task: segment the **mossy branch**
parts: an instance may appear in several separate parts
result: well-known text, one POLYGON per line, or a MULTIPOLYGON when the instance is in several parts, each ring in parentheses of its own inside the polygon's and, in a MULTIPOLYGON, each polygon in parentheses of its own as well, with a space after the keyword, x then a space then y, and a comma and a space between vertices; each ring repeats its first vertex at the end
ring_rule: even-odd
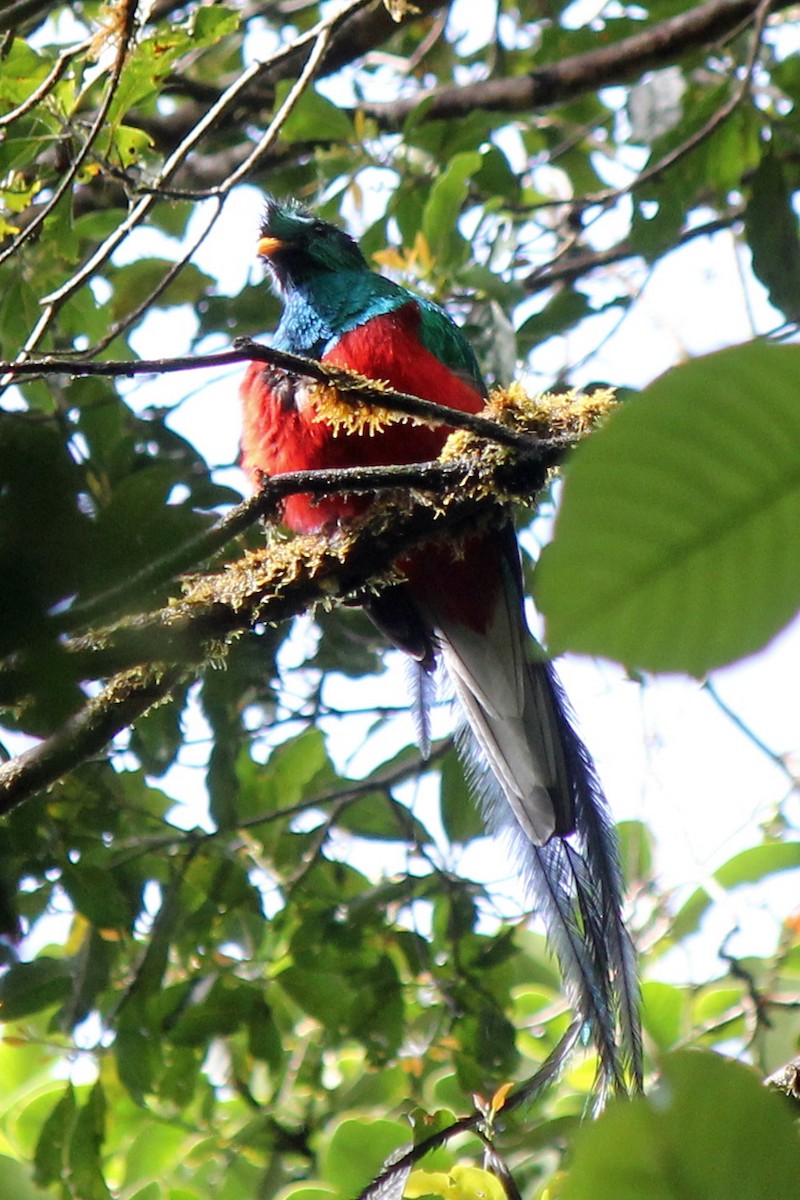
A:
MULTIPOLYGON (((115 735, 162 699, 187 675, 211 659, 218 661, 232 639, 259 623, 277 623, 318 605, 352 601, 401 578, 394 564, 400 555, 427 541, 442 537, 455 541, 502 518, 505 505, 514 500, 533 501, 574 435, 609 404, 609 395, 540 398, 533 402, 514 389, 494 399, 491 419, 512 428, 527 427, 527 453, 520 455, 461 431, 451 436, 439 461, 408 466, 297 473, 268 481, 259 500, 268 509, 287 493, 382 492, 363 516, 330 533, 299 536, 287 541, 274 536, 263 549, 248 552, 221 571, 184 580, 183 594, 158 610, 123 618, 114 624, 60 642, 73 661, 76 678, 112 678, 104 690, 70 718, 58 732, 0 769, 0 812, 5 812, 103 748, 115 735), (530 434, 532 428, 557 434, 538 442, 530 434)), ((4 671, 6 688, 16 672, 22 681, 25 665, 17 660, 4 671)))

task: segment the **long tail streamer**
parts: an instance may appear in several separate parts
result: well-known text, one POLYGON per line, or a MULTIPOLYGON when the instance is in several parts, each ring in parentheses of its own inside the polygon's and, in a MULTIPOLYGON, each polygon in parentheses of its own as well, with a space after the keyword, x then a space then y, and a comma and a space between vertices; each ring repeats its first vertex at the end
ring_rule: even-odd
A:
POLYGON ((616 839, 606 802, 585 747, 570 724, 565 700, 552 667, 545 661, 530 662, 529 670, 537 674, 537 690, 544 684, 553 697, 551 711, 559 727, 551 732, 565 749, 575 818, 575 831, 538 845, 532 841, 490 769, 469 721, 460 728, 459 743, 487 824, 494 831, 510 834, 533 903, 543 919, 549 942, 559 962, 567 995, 597 1051, 599 1063, 598 1097, 601 1104, 609 1090, 621 1093, 641 1090, 643 1077, 639 995, 634 946, 623 920, 623 884, 616 839))

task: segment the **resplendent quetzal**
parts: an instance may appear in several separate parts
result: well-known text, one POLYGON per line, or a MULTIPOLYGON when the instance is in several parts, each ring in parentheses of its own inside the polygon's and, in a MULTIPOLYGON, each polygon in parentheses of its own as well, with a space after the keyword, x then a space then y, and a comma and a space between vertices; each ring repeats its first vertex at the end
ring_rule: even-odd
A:
MULTIPOLYGON (((388 588, 364 605, 382 633, 429 674, 439 656, 443 661, 483 766, 471 769, 485 816, 493 829, 511 828, 528 883, 559 960, 570 999, 597 1047, 602 1086, 625 1090, 628 1078, 640 1085, 641 1056, 634 954, 621 914, 621 880, 614 834, 589 755, 572 727, 555 673, 525 626, 518 548, 510 519, 500 531, 479 531, 456 548, 443 538, 409 554, 401 562, 406 582, 388 588)), ((283 303, 283 313, 272 343, 277 348, 347 368, 411 394, 474 414, 483 407, 486 391, 473 349, 443 309, 370 270, 355 240, 295 202, 268 199, 257 245, 283 303)), ((449 429, 394 422, 376 433, 347 433, 315 418, 305 379, 254 361, 243 379, 243 465, 253 479, 301 469, 414 463, 436 458, 449 429)), ((297 494, 284 501, 284 522, 296 532, 323 531, 363 510, 365 500, 336 494, 319 499, 297 494)))

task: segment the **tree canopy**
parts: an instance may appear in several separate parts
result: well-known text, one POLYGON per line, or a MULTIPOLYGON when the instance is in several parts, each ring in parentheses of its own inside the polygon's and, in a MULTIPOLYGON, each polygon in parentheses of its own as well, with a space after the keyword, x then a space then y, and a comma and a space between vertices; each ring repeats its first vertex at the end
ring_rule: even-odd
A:
MULTIPOLYGON (((481 824, 441 711, 429 760, 419 752, 391 656, 353 600, 408 546, 479 519, 500 490, 528 524, 536 504, 556 516, 554 538, 526 573, 552 651, 604 656, 643 681, 654 671, 706 675, 764 647, 794 616, 800 603, 798 159, 800 72, 793 9, 763 1, 538 4, 388 0, 66 4, 16 0, 0 10, 0 721, 0 924, 5 970, 0 982, 0 1197, 165 1200, 376 1196, 504 1197, 789 1196, 796 1191, 798 1136, 786 1101, 759 1082, 798 1053, 799 926, 795 908, 760 955, 711 964, 701 982, 660 968, 737 889, 799 867, 789 759, 774 755, 788 798, 712 876, 677 898, 661 884, 651 833, 641 820, 619 826, 633 932, 641 954, 649 1094, 591 1120, 592 1055, 533 1087, 571 1022, 555 966, 508 862, 501 885, 472 876, 481 824), (456 457, 400 476, 318 479, 313 487, 372 488, 390 499, 338 545, 279 533, 280 496, 313 484, 286 479, 246 501, 235 465, 235 389, 247 358, 275 353, 233 341, 268 334, 280 309, 255 268, 257 190, 296 196, 352 231, 375 266, 445 306, 468 332, 490 383, 517 397, 528 424, 473 423, 456 457), (710 328, 659 377, 637 337, 610 376, 602 350, 636 326, 649 281, 691 249, 676 306, 701 293, 710 328), (704 254, 734 244, 753 322, 741 345, 709 330, 729 299, 703 279, 704 254), (608 385, 619 402, 587 437, 574 389, 608 385), (568 396, 543 406, 529 397, 546 390, 568 396), (563 461, 563 489, 547 472, 563 461)), ((366 389, 366 398, 392 409, 410 401, 366 389)), ((795 1066, 778 1083, 797 1094, 795 1066)))

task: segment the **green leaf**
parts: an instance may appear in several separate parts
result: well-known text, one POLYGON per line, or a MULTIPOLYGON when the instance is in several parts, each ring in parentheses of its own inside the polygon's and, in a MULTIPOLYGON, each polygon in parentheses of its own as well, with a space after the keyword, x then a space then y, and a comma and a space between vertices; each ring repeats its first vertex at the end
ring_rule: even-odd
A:
POLYGON ((241 13, 216 3, 213 7, 204 6, 195 10, 191 18, 191 34, 193 50, 201 46, 205 47, 213 45, 238 28, 241 22, 241 13))
POLYGON ((482 164, 475 178, 475 183, 489 197, 501 197, 510 202, 516 202, 520 188, 519 181, 506 156, 496 145, 490 144, 482 150, 482 164))
MULTIPOLYGON (((330 769, 323 734, 318 730, 310 727, 294 738, 287 740, 273 751, 266 765, 255 763, 244 753, 237 767, 240 779, 240 790, 236 802, 237 819, 250 820, 262 814, 267 816, 275 810, 292 807, 307 797, 312 782, 330 769)), ((220 819, 220 814, 215 814, 215 819, 220 819)))
POLYGON ((322 633, 316 649, 307 664, 322 671, 336 671, 352 677, 358 678, 368 674, 377 674, 381 669, 385 642, 361 609, 338 608, 332 611, 322 611, 315 614, 315 621, 322 633))
POLYGON ((420 1169, 412 1171, 403 1194, 411 1200, 422 1200, 426 1197, 441 1197, 441 1200, 505 1200, 507 1193, 499 1178, 483 1168, 465 1165, 456 1165, 446 1171, 435 1171, 420 1169))
POLYGON ((74 960, 72 991, 68 1001, 59 1014, 59 1023, 61 1028, 70 1030, 85 1019, 96 1004, 98 996, 107 986, 114 953, 113 944, 101 937, 95 929, 90 927, 87 931, 79 951, 74 960))
POLYGON ((408 1126, 397 1121, 381 1120, 346 1119, 337 1125, 329 1143, 323 1150, 323 1176, 339 1190, 340 1195, 357 1195, 378 1173, 389 1156, 396 1151, 409 1145, 411 1141, 411 1132, 408 1126))
MULTIPOLYGON (((281 139, 288 143, 309 141, 318 142, 340 142, 351 143, 356 140, 352 122, 346 113, 314 89, 309 88, 303 94, 286 119, 281 128, 281 139)), ((276 112, 293 85, 292 81, 283 79, 276 89, 276 112)))
POLYGON ((762 1200, 796 1195, 800 1145, 796 1125, 782 1100, 764 1089, 755 1073, 746 1066, 710 1053, 683 1051, 665 1058, 660 1083, 651 1097, 612 1105, 597 1121, 584 1123, 576 1139, 571 1166, 559 1194, 565 1200, 695 1200, 729 1200, 733 1197, 762 1200))
POLYGON ((251 1005, 251 995, 248 987, 235 988, 227 987, 223 981, 218 980, 201 1002, 196 1002, 190 992, 188 1000, 181 1008, 175 1020, 169 1022, 169 1037, 175 1044, 193 1047, 205 1045, 214 1037, 234 1033, 249 1016, 251 1005))
POLYGON ((22 1163, 5 1155, 0 1155, 0 1200, 52 1200, 53 1193, 49 1190, 45 1192, 39 1189, 31 1179, 29 1169, 22 1163))
POLYGON ((107 117, 107 125, 116 126, 130 109, 159 92, 164 81, 181 55, 192 48, 191 38, 188 32, 171 25, 168 32, 160 32, 135 44, 128 56, 107 117))
POLYGON ((295 1187, 290 1187, 281 1193, 281 1200, 339 1200, 340 1193, 335 1189, 306 1184, 302 1184, 295 1187))
POLYGON ((671 370, 613 414, 604 428, 579 448, 571 462, 553 543, 545 549, 534 573, 537 601, 546 618, 550 650, 599 654, 630 666, 655 671, 683 671, 697 676, 758 650, 790 620, 800 605, 800 459, 795 451, 800 438, 800 347, 752 343, 710 355, 671 370))
MULTIPOLYGON (((145 300, 160 284, 174 263, 168 260, 149 257, 117 268, 110 277, 114 287, 114 297, 109 311, 114 320, 119 320, 145 300)), ((166 308, 196 303, 213 287, 213 280, 193 264, 187 263, 165 289, 152 301, 151 308, 166 308)))
POLYGON ((660 189, 657 198, 635 199, 628 243, 629 250, 634 254, 639 254, 649 263, 654 262, 658 257, 672 248, 684 223, 687 202, 683 194, 688 188, 660 189))
POLYGON ((276 1025, 271 1011, 261 997, 256 997, 251 1004, 248 1022, 248 1045, 250 1053, 255 1057, 267 1063, 273 1071, 279 1072, 284 1056, 284 1050, 279 1030, 276 1025))
POLYGON ((798 234, 798 219, 792 204, 792 195, 778 157, 767 147, 759 165, 751 178, 750 196, 745 212, 745 227, 752 256, 753 271, 768 291, 770 302, 792 321, 800 314, 800 238, 798 234))
POLYGON ((50 1007, 64 1000, 70 994, 72 969, 70 961, 43 956, 31 962, 14 964, 0 980, 0 1019, 9 1022, 50 1007))
POLYGON ((104 1178, 101 1160, 101 1149, 103 1144, 106 1106, 105 1095, 102 1085, 98 1082, 92 1087, 85 1105, 79 1110, 69 1146, 69 1164, 68 1175, 75 1194, 83 1200, 107 1200, 110 1194, 104 1178))
MULTIPOLYGON (((152 1182, 133 1193, 129 1193, 127 1200, 162 1200, 164 1193, 160 1184, 156 1182, 152 1182)), ((196 1200, 193 1196, 191 1200, 196 1200)), ((173 1164, 171 1160, 170 1166, 173 1164)))
POLYGON ((487 1001, 478 1005, 478 1013, 462 1017, 454 1023, 453 1034, 460 1041, 460 1048, 456 1055, 456 1063, 459 1079, 466 1092, 485 1087, 488 1080, 502 1081, 512 1077, 518 1066, 519 1058, 514 1027, 497 1006, 487 1001))
POLYGON ((114 1051, 120 1080, 137 1103, 141 1103, 145 1094, 152 1090, 154 1078, 162 1060, 155 1032, 147 1023, 143 1014, 143 1007, 137 1000, 129 1001, 123 1007, 117 1022, 117 1032, 114 1044, 114 1051))
POLYGON ((723 983, 706 988, 698 995, 694 1008, 695 1023, 702 1029, 711 1029, 721 1023, 724 1027, 728 1037, 744 1035, 746 1031, 742 1003, 742 987, 723 983), (742 1026, 740 1029, 731 1028, 731 1023, 742 1026))
POLYGON ((478 151, 465 151, 454 156, 443 173, 434 182, 423 213, 422 230, 433 255, 440 266, 447 266, 463 256, 460 250, 466 245, 457 228, 457 221, 468 190, 470 178, 481 168, 482 156, 478 151))
POLYGON ((139 720, 131 732, 130 750, 137 756, 145 773, 156 776, 162 775, 174 761, 182 748, 184 734, 182 720, 188 686, 177 688, 169 701, 152 709, 139 720))
POLYGON ((68 1084, 62 1096, 42 1124, 34 1158, 35 1170, 34 1179, 37 1184, 45 1185, 61 1181, 67 1161, 67 1150, 74 1126, 77 1110, 76 1100, 72 1085, 68 1084))
POLYGON ((27 99, 45 77, 52 65, 48 58, 40 55, 21 37, 16 37, 4 48, 3 61, 3 68, 0 74, 0 111, 5 112, 14 108, 27 99))
MULTIPOLYGON (((161 1122, 150 1123, 143 1127, 126 1150, 126 1171, 124 1180, 125 1188, 129 1189, 135 1183, 152 1178, 157 1179, 165 1174, 182 1155, 185 1133, 178 1125, 172 1126, 161 1122)), ((148 1190, 148 1186, 134 1194, 144 1198, 148 1190)), ((150 1184, 150 1188, 156 1185, 150 1184)))
MULTIPOLYGON (((770 876, 788 870, 800 868, 800 844, 793 842, 777 842, 749 848, 736 855, 714 872, 713 878, 719 886, 727 890, 745 884, 758 882, 770 876)), ((702 917, 712 903, 712 899, 704 888, 697 888, 674 917, 669 933, 670 940, 679 940, 696 930, 702 917)))
POLYGON ((681 988, 658 981, 647 981, 642 984, 642 1020, 645 1031, 659 1050, 665 1051, 673 1048, 685 1032, 688 1013, 688 1006, 686 994, 681 988))
POLYGON ((539 312, 524 321, 517 331, 519 353, 524 356, 535 346, 555 335, 564 333, 592 312, 591 307, 585 295, 570 287, 565 287, 558 290, 539 312))
POLYGON ((4 655, 14 648, 18 639, 29 647, 37 640, 38 627, 50 605, 74 588, 83 558, 91 551, 91 531, 89 522, 80 512, 81 475, 54 425, 19 414, 0 414, 0 546, 0 610, 4 614, 0 630, 0 650, 4 655))
POLYGON ((66 865, 62 875, 62 881, 67 892, 78 910, 97 927, 107 929, 128 927, 136 914, 132 910, 129 898, 118 886, 113 874, 106 869, 82 863, 76 866, 66 865))
POLYGON ((648 828, 641 821, 629 820, 618 823, 616 831, 619 847, 619 855, 625 880, 629 885, 634 881, 650 880, 653 868, 653 838, 648 828))
POLYGON ((130 125, 120 124, 110 130, 106 144, 98 147, 103 156, 111 161, 113 165, 126 168, 137 162, 154 144, 151 136, 142 130, 130 125))
POLYGON ((402 806, 390 802, 384 794, 377 792, 365 795, 345 807, 338 816, 336 822, 337 827, 359 837, 384 841, 413 841, 419 845, 430 844, 432 839, 422 822, 402 806))
POLYGON ((467 843, 484 832, 483 824, 475 802, 468 786, 463 765, 454 749, 448 752, 442 762, 440 781, 440 800, 442 821, 449 840, 458 843, 467 843))

